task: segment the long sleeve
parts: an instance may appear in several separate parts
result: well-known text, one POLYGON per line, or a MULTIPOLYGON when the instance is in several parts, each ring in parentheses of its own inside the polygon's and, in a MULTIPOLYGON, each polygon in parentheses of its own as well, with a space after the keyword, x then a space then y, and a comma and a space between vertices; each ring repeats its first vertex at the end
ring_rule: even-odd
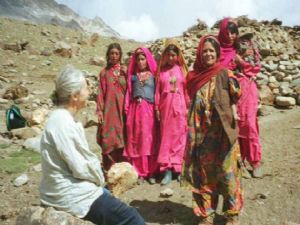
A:
POLYGON ((186 79, 185 78, 183 86, 184 96, 186 104, 187 109, 189 109, 190 103, 190 98, 187 91, 186 79))
POLYGON ((160 91, 161 93, 160 86, 160 80, 159 76, 156 80, 155 89, 155 110, 159 110, 160 100, 160 91))
POLYGON ((242 60, 239 65, 240 69, 241 67, 242 74, 248 77, 253 77, 255 76, 260 72, 261 66, 260 64, 253 65, 250 63, 244 60, 242 60))
POLYGON ((91 181, 99 186, 104 186, 104 179, 100 164, 96 156, 88 149, 88 145, 85 138, 82 127, 82 132, 78 127, 68 126, 60 129, 60 132, 53 133, 57 149, 57 150, 71 171, 73 176, 78 179, 91 181))
POLYGON ((99 76, 98 93, 97 100, 97 104, 96 113, 98 116, 101 112, 102 114, 104 109, 104 104, 106 92, 106 70, 104 69, 100 72, 99 76))
POLYGON ((127 88, 125 96, 124 105, 124 110, 126 115, 127 115, 129 108, 132 96, 132 88, 131 77, 129 74, 127 82, 127 88))

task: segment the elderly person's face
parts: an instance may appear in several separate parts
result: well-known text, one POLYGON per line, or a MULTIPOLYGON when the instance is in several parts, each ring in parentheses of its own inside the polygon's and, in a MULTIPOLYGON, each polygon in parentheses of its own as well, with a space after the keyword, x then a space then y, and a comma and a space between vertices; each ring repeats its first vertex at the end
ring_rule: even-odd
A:
POLYGON ((89 91, 88 86, 86 81, 85 81, 83 86, 81 90, 73 95, 72 94, 72 98, 71 101, 76 105, 78 109, 84 108, 86 105, 87 101, 89 97, 89 91))
POLYGON ((216 51, 214 47, 210 42, 206 41, 204 44, 203 50, 202 53, 202 60, 204 64, 207 67, 209 67, 215 64, 217 60, 217 55, 216 51))

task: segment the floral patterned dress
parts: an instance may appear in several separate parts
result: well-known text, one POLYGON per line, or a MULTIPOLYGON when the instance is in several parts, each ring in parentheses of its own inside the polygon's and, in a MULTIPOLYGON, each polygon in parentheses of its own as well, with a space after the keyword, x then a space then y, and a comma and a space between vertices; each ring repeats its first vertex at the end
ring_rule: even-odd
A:
MULTIPOLYGON (((205 84, 202 88, 198 90, 191 102, 188 119, 189 132, 188 137, 187 154, 185 164, 185 176, 190 179, 192 185, 194 212, 197 216, 204 218, 215 212, 218 202, 218 195, 222 194, 224 199, 223 210, 225 214, 232 215, 238 214, 243 204, 241 184, 241 174, 239 166, 240 151, 238 141, 231 145, 223 126, 222 122, 216 109, 214 97, 217 76, 214 76, 210 81, 205 84)), ((232 102, 236 102, 241 93, 237 82, 231 77, 228 84, 228 93, 232 102)), ((231 72, 228 76, 233 76, 231 72)))
POLYGON ((124 111, 124 101, 126 89, 126 75, 121 69, 120 64, 116 64, 108 70, 104 69, 100 72, 99 77, 99 91, 97 101, 97 114, 102 113, 104 122, 99 125, 97 133, 97 143, 102 147, 103 163, 104 169, 108 170, 113 163, 123 161, 123 157, 122 157, 124 145, 124 122, 125 118, 124 111))

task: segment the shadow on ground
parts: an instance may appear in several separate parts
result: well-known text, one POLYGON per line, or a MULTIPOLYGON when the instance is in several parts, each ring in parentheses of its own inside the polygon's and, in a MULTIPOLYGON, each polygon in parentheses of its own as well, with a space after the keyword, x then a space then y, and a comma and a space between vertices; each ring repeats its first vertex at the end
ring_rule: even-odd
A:
MULTIPOLYGON (((165 225, 169 224, 184 225, 196 225, 199 223, 199 219, 193 214, 193 209, 183 204, 181 204, 167 200, 160 201, 154 202, 147 200, 135 200, 130 203, 130 205, 136 208, 140 213, 145 220, 146 223, 155 223, 165 225)), ((224 218, 220 215, 217 214, 215 217, 214 222, 215 225, 224 225, 224 218)))

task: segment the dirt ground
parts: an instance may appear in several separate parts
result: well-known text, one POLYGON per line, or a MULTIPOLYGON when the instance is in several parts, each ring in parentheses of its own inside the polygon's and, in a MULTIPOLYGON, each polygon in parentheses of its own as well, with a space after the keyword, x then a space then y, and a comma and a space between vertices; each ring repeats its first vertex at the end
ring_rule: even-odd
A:
MULTIPOLYGON (((245 191, 245 206, 241 216, 241 225, 279 225, 296 223, 300 223, 300 169, 299 165, 300 155, 300 108, 298 107, 288 110, 280 110, 269 107, 265 107, 268 114, 260 118, 261 137, 263 148, 263 161, 264 177, 261 179, 243 179, 243 183, 245 191)), ((174 195, 169 198, 160 198, 160 191, 166 188, 158 184, 152 185, 145 183, 130 190, 122 195, 120 199, 137 208, 149 225, 164 224, 175 224, 190 225, 197 224, 197 221, 193 214, 191 206, 191 192, 185 189, 181 188, 178 182, 174 180, 168 187, 174 189, 174 195)), ((38 191, 37 190, 40 178, 40 173, 29 169, 28 174, 30 180, 27 184, 18 188, 13 186, 12 181, 18 174, 0 173, 0 191, 1 195, 0 206, 0 224, 7 225, 13 225, 21 208, 39 205, 38 191)), ((93 139, 95 128, 87 130, 87 135, 89 140, 93 139)), ((14 144, 11 148, 21 148, 14 144)))
MULTIPOLYGON (((276 109, 272 107, 264 107, 265 115, 259 118, 263 151, 263 167, 265 176, 261 179, 244 179, 243 183, 245 191, 245 206, 241 216, 241 225, 291 225, 300 224, 300 106, 287 110, 276 109)), ((61 69, 63 65, 70 63, 81 69, 93 74, 98 74, 100 67, 88 64, 90 57, 96 55, 104 56, 107 44, 113 41, 107 38, 101 38, 95 47, 87 46, 81 46, 81 55, 70 59, 63 58, 53 55, 48 57, 39 55, 35 56, 28 52, 17 53, 0 49, 0 65, 5 64, 7 60, 13 60, 13 67, 0 66, 0 75, 8 79, 9 83, 4 82, 0 83, 0 94, 2 95, 7 87, 21 82, 32 92, 36 91, 40 93, 33 96, 40 99, 49 98, 54 85, 53 79, 61 69)), ((179 183, 175 180, 168 186, 174 190, 174 195, 169 198, 160 198, 160 191, 166 188, 158 184, 152 185, 145 183, 130 190, 121 196, 122 200, 137 208, 149 225, 170 224, 192 225, 197 224, 191 205, 192 201, 191 192, 180 187, 179 183)), ((12 181, 21 174, 20 169, 13 169, 7 172, 1 162, 8 160, 24 160, 28 153, 22 154, 25 150, 21 148, 22 141, 18 141, 10 146, 0 143, 0 225, 14 225, 20 210, 32 206, 39 205, 38 187, 40 180, 41 173, 35 171, 33 167, 37 162, 31 159, 37 158, 32 156, 25 163, 29 168, 27 172, 30 181, 25 185, 20 187, 14 187, 12 181), (15 153, 20 157, 12 158, 11 153, 15 153)), ((32 25, 5 19, 0 19, 0 39, 5 42, 14 42, 23 38, 30 40, 30 44, 35 50, 52 49, 55 41, 62 40, 72 43, 80 38, 80 34, 61 27, 32 25), (42 29, 50 30, 51 35, 47 38, 40 34, 42 29)), ((95 141, 96 126, 86 129, 87 136, 91 150, 99 152, 99 148, 95 141)), ((0 105, 0 133, 5 132, 5 108, 9 105, 0 105)), ((139 44, 128 41, 121 42, 125 52, 134 49, 139 44)), ((28 102, 20 106, 23 112, 28 106, 27 111, 32 110, 32 104, 28 102)), ((216 221, 221 221, 220 215, 216 221)))

